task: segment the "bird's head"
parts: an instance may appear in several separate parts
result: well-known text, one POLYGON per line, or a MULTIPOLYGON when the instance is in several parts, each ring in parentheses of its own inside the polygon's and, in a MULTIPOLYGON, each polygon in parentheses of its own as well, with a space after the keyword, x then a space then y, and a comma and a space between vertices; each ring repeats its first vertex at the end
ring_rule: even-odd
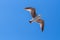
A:
POLYGON ((34 9, 31 7, 27 7, 24 9, 30 12, 34 9))

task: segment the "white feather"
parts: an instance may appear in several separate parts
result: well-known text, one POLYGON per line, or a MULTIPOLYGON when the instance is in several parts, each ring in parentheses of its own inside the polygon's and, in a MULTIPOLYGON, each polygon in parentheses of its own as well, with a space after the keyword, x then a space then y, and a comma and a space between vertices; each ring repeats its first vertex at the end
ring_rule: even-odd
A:
POLYGON ((26 9, 26 10, 31 12, 31 10, 30 9, 26 9))

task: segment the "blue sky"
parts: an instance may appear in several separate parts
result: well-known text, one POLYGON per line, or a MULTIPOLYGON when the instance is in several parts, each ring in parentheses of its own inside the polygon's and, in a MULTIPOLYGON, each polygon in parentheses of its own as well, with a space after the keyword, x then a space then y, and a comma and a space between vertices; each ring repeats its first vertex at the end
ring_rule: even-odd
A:
POLYGON ((0 40, 60 40, 60 5, 59 0, 0 0, 0 40), (37 14, 41 14, 42 19, 44 19, 45 23, 45 27, 44 32, 41 32, 41 30, 39 24, 35 23, 30 24, 29 21, 31 19, 31 15, 29 14, 30 13, 24 10, 25 7, 32 7, 36 8, 36 10, 37 14))

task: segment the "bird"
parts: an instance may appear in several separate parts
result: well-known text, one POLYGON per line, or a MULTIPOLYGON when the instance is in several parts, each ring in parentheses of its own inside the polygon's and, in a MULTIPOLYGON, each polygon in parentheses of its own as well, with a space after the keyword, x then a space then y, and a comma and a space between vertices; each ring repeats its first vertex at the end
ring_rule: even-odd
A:
POLYGON ((37 15, 36 13, 36 9, 32 7, 27 7, 23 9, 27 10, 25 11, 29 11, 32 17, 32 19, 28 22, 30 23, 35 22, 39 23, 40 27, 43 33, 44 29, 44 21, 45 20, 41 19, 41 15, 37 15))

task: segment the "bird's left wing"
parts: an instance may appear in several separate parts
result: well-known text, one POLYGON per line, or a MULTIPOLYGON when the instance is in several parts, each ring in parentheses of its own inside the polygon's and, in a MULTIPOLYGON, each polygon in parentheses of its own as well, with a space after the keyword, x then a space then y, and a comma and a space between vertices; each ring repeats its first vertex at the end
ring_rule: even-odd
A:
POLYGON ((40 27, 43 33, 44 27, 44 21, 41 19, 37 20, 37 21, 40 25, 40 27))

